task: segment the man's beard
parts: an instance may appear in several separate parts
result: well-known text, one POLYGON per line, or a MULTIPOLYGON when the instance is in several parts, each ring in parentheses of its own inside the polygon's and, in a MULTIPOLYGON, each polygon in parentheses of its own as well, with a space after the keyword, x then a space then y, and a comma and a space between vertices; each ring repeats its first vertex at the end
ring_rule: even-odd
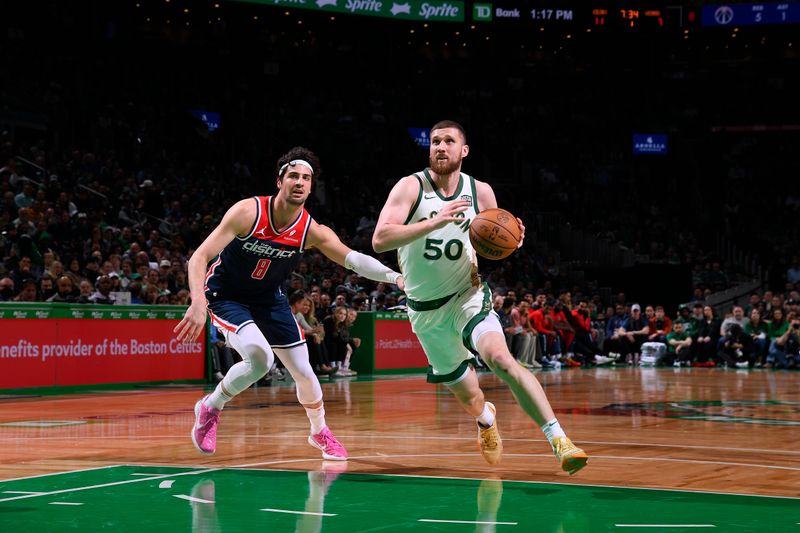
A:
POLYGON ((447 175, 451 174, 457 170, 460 166, 462 160, 455 160, 451 159, 445 160, 439 160, 434 157, 430 157, 429 161, 431 169, 438 175, 447 175))

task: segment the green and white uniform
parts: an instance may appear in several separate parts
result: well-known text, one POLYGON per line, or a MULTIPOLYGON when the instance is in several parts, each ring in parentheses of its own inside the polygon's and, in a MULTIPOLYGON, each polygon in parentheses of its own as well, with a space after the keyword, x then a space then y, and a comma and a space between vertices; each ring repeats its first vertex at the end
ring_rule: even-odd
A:
POLYGON ((469 238, 469 226, 479 211, 474 177, 461 173, 456 191, 446 198, 426 170, 415 174, 420 184, 418 196, 404 224, 415 223, 434 216, 452 201, 469 200, 470 206, 462 213, 464 220, 441 227, 398 249, 399 266, 405 281, 409 317, 413 330, 419 339, 431 366, 428 377, 428 382, 451 382, 462 376, 469 362, 473 360, 470 336, 474 327, 492 311, 490 290, 479 279, 476 255, 469 238))

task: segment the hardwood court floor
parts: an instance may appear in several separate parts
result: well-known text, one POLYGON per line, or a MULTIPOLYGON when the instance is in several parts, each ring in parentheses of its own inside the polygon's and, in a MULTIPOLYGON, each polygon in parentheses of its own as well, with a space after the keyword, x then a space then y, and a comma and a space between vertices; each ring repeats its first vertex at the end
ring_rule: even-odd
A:
MULTIPOLYGON (((507 387, 492 374, 481 374, 482 387, 498 410, 498 424, 505 443, 504 461, 495 467, 484 463, 476 449, 474 424, 445 389, 426 384, 423 376, 395 376, 374 380, 345 378, 323 383, 328 423, 352 455, 344 473, 307 444, 308 422, 290 383, 249 389, 227 406, 222 415, 216 455, 204 456, 196 452, 189 438, 194 402, 204 393, 201 386, 169 386, 33 397, 9 396, 0 399, 0 524, 5 506, 30 505, 40 493, 68 495, 98 486, 131 484, 131 475, 150 482, 190 475, 199 481, 173 497, 203 501, 202 493, 231 484, 229 471, 250 472, 248 479, 267 483, 277 475, 284 486, 301 483, 302 500, 319 492, 310 481, 315 476, 344 480, 365 489, 358 501, 373 498, 398 500, 398 476, 403 476, 406 498, 422 498, 414 507, 422 512, 453 508, 426 493, 424 480, 449 479, 447 491, 455 495, 469 494, 474 509, 475 494, 495 495, 505 487, 504 501, 519 501, 515 508, 525 507, 526 496, 534 508, 574 500, 588 511, 600 501, 606 510, 642 505, 642 496, 612 487, 690 491, 688 501, 701 502, 707 493, 780 497, 759 500, 770 516, 796 528, 800 518, 800 443, 800 373, 698 369, 611 368, 537 373, 564 429, 591 457, 588 467, 572 477, 560 471, 544 437, 515 403, 507 387), (129 465, 79 474, 101 477, 78 481, 75 474, 32 477, 112 466, 129 465)), ((46 531, 21 521, 8 522, 31 531, 46 531)), ((211 514, 207 508, 192 514, 190 521, 211 514)), ((233 492, 247 491, 247 482, 239 480, 233 492)), ((416 518, 433 528, 437 518, 416 518)), ((666 500, 661 491, 647 505, 666 500)), ((328 522, 325 531, 340 531, 328 522)), ((579 525, 567 530, 590 530, 579 525)))

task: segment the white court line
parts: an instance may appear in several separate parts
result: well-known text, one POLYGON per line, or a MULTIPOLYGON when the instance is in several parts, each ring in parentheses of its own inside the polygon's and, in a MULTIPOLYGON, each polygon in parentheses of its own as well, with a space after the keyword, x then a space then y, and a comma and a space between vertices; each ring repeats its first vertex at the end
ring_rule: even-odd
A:
POLYGON ((79 506, 83 505, 83 503, 65 502, 49 502, 50 505, 56 505, 75 506, 79 506))
POLYGON ((175 497, 181 499, 187 500, 192 502, 210 504, 214 504, 215 502, 214 501, 197 498, 191 496, 179 494, 180 495, 172 495, 175 497))
POLYGON ((71 488, 54 491, 32 494, 0 499, 0 502, 10 501, 31 498, 41 496, 47 496, 94 489, 135 483, 145 481, 158 480, 170 477, 178 477, 188 475, 196 475, 221 470, 218 468, 210 468, 203 470, 197 470, 177 473, 158 475, 148 478, 141 477, 136 479, 121 481, 89 486, 71 488))
POLYGON ((717 526, 710 524, 615 524, 616 527, 650 528, 714 528, 717 526))
POLYGON ((145 477, 154 475, 154 473, 132 473, 129 475, 134 476, 145 476, 145 477))
POLYGON ((171 488, 175 481, 176 480, 164 480, 166 481, 162 481, 159 485, 159 488, 171 488))
POLYGON ((3 493, 14 494, 41 494, 41 492, 31 491, 3 491, 3 493))
POLYGON ((328 513, 309 512, 299 511, 284 510, 278 509, 265 508, 259 510, 261 511, 292 514, 302 515, 321 516, 329 517, 332 516, 337 516, 336 514, 328 513))
POLYGON ((504 522, 482 521, 473 521, 451 520, 420 519, 417 522, 442 523, 469 524, 486 525, 518 525, 518 522, 504 522))
POLYGON ((90 468, 65 471, 34 475, 30 476, 26 476, 15 478, 4 479, 0 479, 0 483, 23 480, 34 479, 51 476, 68 474, 73 473, 79 473, 111 468, 117 467, 122 465, 109 465, 105 466, 95 467, 90 468))

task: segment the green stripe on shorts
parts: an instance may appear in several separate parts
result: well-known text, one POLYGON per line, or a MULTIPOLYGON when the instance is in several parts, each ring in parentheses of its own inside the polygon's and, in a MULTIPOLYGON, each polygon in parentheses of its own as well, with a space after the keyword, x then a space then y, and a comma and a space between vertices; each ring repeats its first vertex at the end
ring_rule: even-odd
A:
POLYGON ((475 327, 479 323, 487 316, 492 309, 491 300, 491 291, 487 283, 485 281, 483 285, 484 297, 483 304, 480 312, 473 317, 466 325, 462 333, 462 340, 465 347, 471 352, 479 355, 475 348, 471 346, 470 338, 475 327))

